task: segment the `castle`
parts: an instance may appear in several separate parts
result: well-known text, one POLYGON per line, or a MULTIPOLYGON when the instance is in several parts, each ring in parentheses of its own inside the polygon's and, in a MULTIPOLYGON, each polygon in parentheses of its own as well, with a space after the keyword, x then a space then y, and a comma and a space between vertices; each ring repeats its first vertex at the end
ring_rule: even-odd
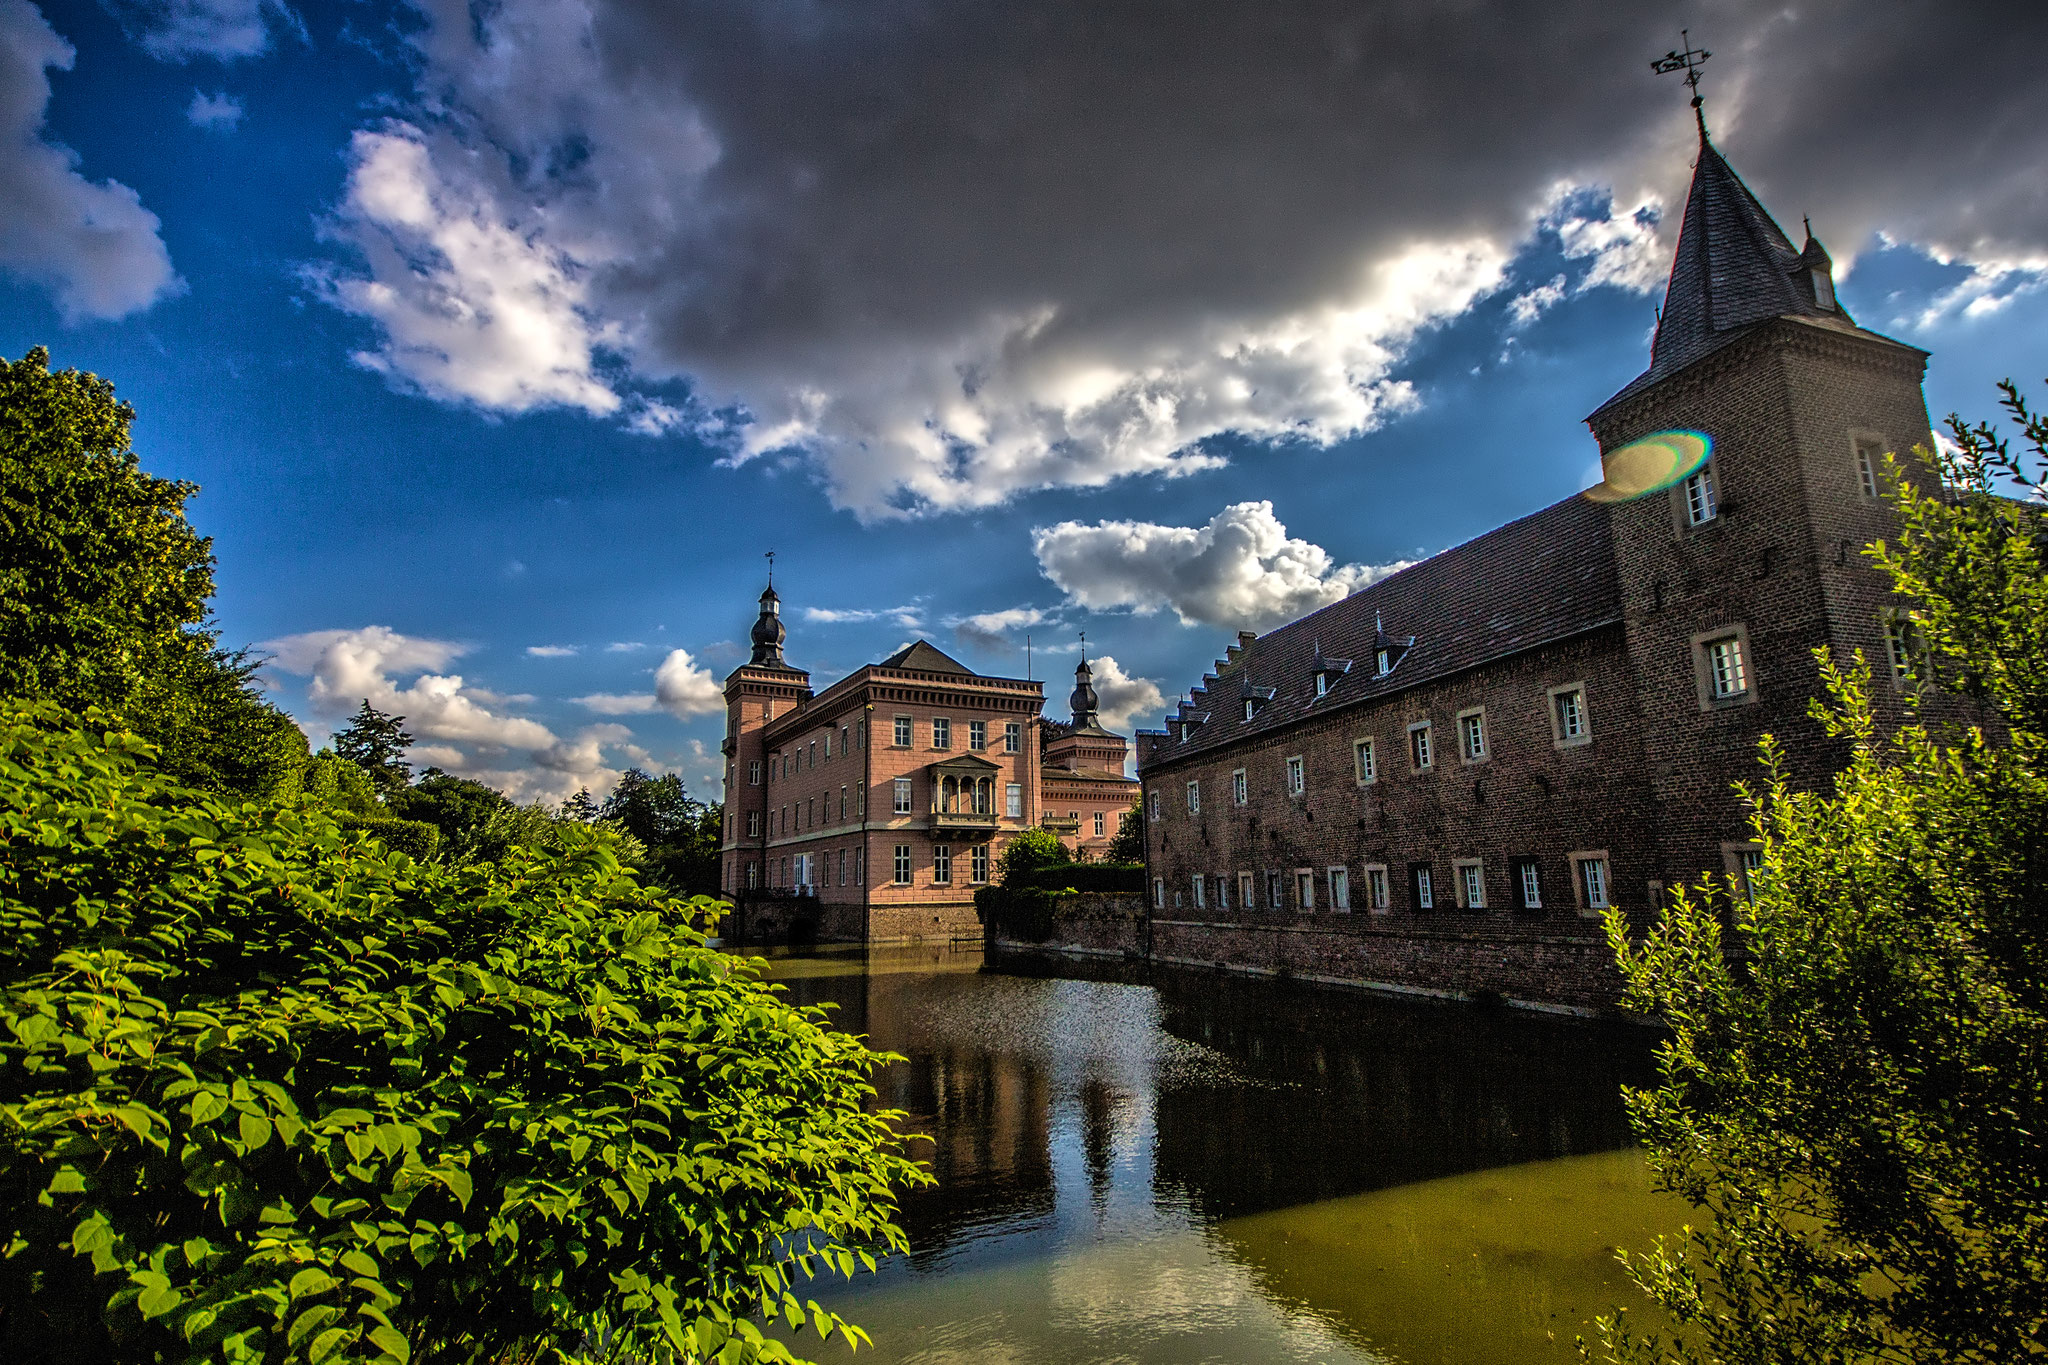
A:
POLYGON ((807 673, 786 663, 779 597, 771 585, 761 594, 750 659, 726 678, 725 819, 721 852, 721 886, 736 908, 724 931, 731 937, 780 937, 794 933, 842 942, 981 936, 972 893, 990 881, 1004 844, 1024 828, 1050 827, 1072 851, 1100 855, 1136 797, 1137 783, 1124 775, 1127 742, 1099 724, 1099 701, 1085 656, 1077 667, 1069 724, 1044 719, 1042 682, 977 674, 922 639, 814 694, 807 673))
POLYGON ((1155 958, 1316 977, 1431 995, 1487 994, 1565 1011, 1604 1009, 1619 987, 1598 918, 1613 907, 1641 926, 1671 888, 1713 872, 1744 888, 1760 857, 1735 783, 1760 781, 1757 740, 1768 731, 1783 742, 1794 783, 1819 786, 1847 756, 1807 713, 1819 683, 1812 650, 1861 651, 1894 685, 1879 690, 1879 721, 1900 721, 1911 626, 1862 548, 1895 528, 1879 488, 1884 453, 1930 442, 1921 382, 1927 353, 1858 326, 1835 297, 1830 257, 1810 233, 1797 249, 1706 137, 1705 124, 1648 368, 1587 418, 1612 486, 1648 436, 1709 454, 1670 486, 1633 497, 1574 496, 1429 559, 1264 636, 1241 635, 1159 731, 1138 733, 1155 958))

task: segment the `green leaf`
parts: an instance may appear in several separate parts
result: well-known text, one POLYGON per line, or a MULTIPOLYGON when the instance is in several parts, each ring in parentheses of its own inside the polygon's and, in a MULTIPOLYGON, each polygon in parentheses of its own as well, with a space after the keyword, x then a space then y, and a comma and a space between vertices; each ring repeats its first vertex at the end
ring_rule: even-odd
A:
POLYGON ((435 1173, 451 1191, 463 1208, 467 1208, 473 1195, 473 1186, 470 1174, 467 1170, 459 1167, 451 1167, 435 1173))
POLYGON ((239 1130, 241 1138, 249 1151, 255 1151, 268 1143, 272 1135, 272 1125, 268 1119, 252 1113, 244 1112, 239 1116, 239 1130))
POLYGON ((308 1267, 297 1272, 289 1283, 288 1292, 292 1300, 326 1293, 340 1282, 319 1267, 308 1267))
POLYGON ((314 1337, 307 1353, 307 1358, 311 1365, 318 1365, 354 1338, 354 1330, 347 1327, 331 1327, 314 1337))
POLYGON ((382 1349, 386 1357, 405 1365, 410 1359, 410 1345, 406 1337, 388 1325, 377 1325, 368 1332, 368 1340, 382 1349))

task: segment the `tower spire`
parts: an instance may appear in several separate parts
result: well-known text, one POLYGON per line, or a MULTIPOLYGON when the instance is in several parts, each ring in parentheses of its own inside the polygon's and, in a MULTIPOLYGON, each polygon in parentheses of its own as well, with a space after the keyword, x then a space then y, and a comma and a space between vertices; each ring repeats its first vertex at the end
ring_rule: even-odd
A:
POLYGON ((1695 49, 1690 46, 1689 31, 1681 29, 1681 47, 1653 60, 1651 69, 1658 74, 1670 74, 1682 70, 1686 73, 1684 80, 1691 91, 1691 105, 1694 110, 1701 140, 1705 142, 1708 136, 1703 113, 1703 98, 1699 92, 1700 72, 1711 53, 1703 49, 1695 49))

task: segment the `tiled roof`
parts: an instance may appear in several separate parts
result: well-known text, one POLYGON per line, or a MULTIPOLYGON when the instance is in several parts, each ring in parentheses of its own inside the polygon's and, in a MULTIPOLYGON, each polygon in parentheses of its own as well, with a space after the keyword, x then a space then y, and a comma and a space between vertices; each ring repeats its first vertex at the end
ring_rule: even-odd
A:
MULTIPOLYGON (((1854 326, 1840 306, 1824 306, 1816 297, 1810 273, 1815 260, 1803 256, 1713 145, 1703 135, 1682 221, 1680 237, 1652 348, 1651 367, 1602 406, 1607 407, 1668 376, 1728 344, 1756 324, 1783 316, 1826 318, 1854 326)), ((1809 235, 1808 246, 1824 262, 1826 254, 1809 235)))
POLYGON ((1620 619, 1620 593, 1606 508, 1576 495, 1381 580, 1342 601, 1253 640, 1193 702, 1191 710, 1211 715, 1182 742, 1164 741, 1152 748, 1152 762, 1170 761, 1294 723, 1333 708, 1398 692, 1544 643, 1566 638, 1620 619), (1375 675, 1374 642, 1381 625, 1388 637, 1414 637, 1414 643, 1385 678, 1375 675), (1314 694, 1317 646, 1325 655, 1357 658, 1358 666, 1331 679, 1327 696, 1314 694), (1241 700, 1248 690, 1256 697, 1271 689, 1271 697, 1246 721, 1241 700))
POLYGON ((909 646, 881 662, 877 667, 911 671, 971 675, 971 670, 949 657, 924 640, 920 639, 909 646))

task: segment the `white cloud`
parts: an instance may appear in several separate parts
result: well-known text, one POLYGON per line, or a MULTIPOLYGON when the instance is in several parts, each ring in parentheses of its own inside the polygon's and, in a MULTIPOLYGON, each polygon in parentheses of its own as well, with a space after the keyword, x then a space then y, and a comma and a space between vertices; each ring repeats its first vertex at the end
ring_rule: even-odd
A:
POLYGON ((76 50, 55 32, 29 0, 0 0, 0 268, 51 290, 66 322, 123 317, 181 289, 159 232, 161 220, 142 205, 135 191, 115 181, 91 182, 79 174, 77 153, 46 140, 43 127, 52 92, 45 69, 70 70, 76 50))
POLYGON ((151 55, 159 60, 181 62, 196 56, 225 61, 262 54, 269 45, 271 20, 303 32, 296 15, 279 0, 111 0, 110 5, 151 55))
POLYGON ((921 608, 915 605, 893 607, 869 609, 838 609, 806 607, 803 614, 806 623, 825 624, 861 623, 880 620, 905 630, 923 630, 923 613, 921 608))
POLYGON ((578 704, 603 715, 650 714, 658 710, 685 719, 722 712, 725 703, 721 686, 709 671, 694 661, 686 649, 673 649, 655 671, 655 687, 652 694, 593 694, 575 699, 578 704))
POLYGON ((1199 529, 1130 521, 1065 522, 1033 531, 1033 547, 1042 571, 1074 604, 1092 610, 1130 610, 1142 615, 1171 607, 1183 623, 1263 630, 1334 602, 1407 565, 1406 561, 1383 565, 1338 565, 1322 547, 1288 535, 1268 501, 1230 504, 1199 529))
POLYGON ((1559 274, 1546 284, 1525 292, 1512 300, 1509 306, 1511 324, 1517 328, 1527 327, 1535 322, 1545 312, 1563 299, 1565 292, 1565 277, 1559 274))
POLYGON ((207 94, 196 89, 186 112, 187 121, 198 128, 220 131, 231 131, 238 125, 245 111, 240 99, 225 93, 207 94))
POLYGON ((648 647, 642 642, 632 641, 612 642, 606 646, 606 653, 620 653, 637 652, 648 647))
POLYGON ((1129 675, 1112 655, 1103 655, 1089 662, 1100 705, 1099 716, 1104 727, 1114 731, 1128 731, 1139 719, 1149 717, 1163 711, 1165 704, 1164 694, 1154 680, 1129 675))
POLYGON ((347 714, 364 699, 379 710, 406 716, 407 729, 417 737, 539 752, 558 742, 552 732, 536 721, 493 713, 488 706, 499 703, 494 694, 465 685, 462 675, 439 673, 468 649, 454 642, 408 637, 381 625, 355 629, 308 632, 266 641, 258 647, 274 656, 274 666, 290 674, 310 677, 307 698, 317 712, 334 718, 347 714), (398 679, 409 676, 413 681, 401 686, 398 679))
POLYGON ((1019 645, 1012 637, 1013 632, 1045 624, 1050 620, 1046 612, 1036 608, 1019 607, 995 611, 947 618, 945 623, 966 643, 987 651, 999 653, 1016 653, 1019 645))
POLYGON ((580 646, 549 645, 527 646, 524 652, 529 656, 539 658, 555 658, 572 657, 580 652, 580 646))
POLYGON ((620 409, 622 400, 595 372, 595 350, 615 332, 586 310, 587 271, 567 250, 548 242, 541 222, 506 222, 492 190, 468 174, 444 174, 430 150, 427 134, 412 125, 394 122, 381 131, 360 130, 353 137, 346 196, 332 231, 362 253, 371 267, 369 277, 330 271, 314 275, 314 283, 332 304, 375 321, 382 335, 375 349, 356 353, 356 361, 436 398, 507 412, 566 405, 604 416, 620 409))

